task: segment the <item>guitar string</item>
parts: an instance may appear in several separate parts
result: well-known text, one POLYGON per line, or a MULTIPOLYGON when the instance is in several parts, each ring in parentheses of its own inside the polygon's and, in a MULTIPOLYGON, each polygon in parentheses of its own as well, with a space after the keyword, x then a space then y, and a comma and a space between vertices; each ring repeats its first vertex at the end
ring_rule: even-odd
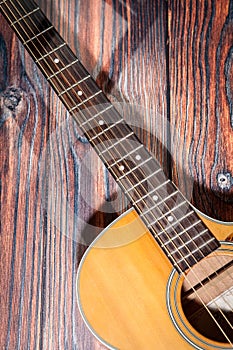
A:
MULTIPOLYGON (((162 228, 164 229, 161 225, 160 223, 159 223, 162 228)), ((187 265, 190 265, 187 263, 186 261, 187 265)), ((25 21, 26 25, 28 24, 26 23, 25 21)), ((13 6, 15 7, 14 4, 13 6)), ((30 18, 30 20, 31 20, 31 19, 30 18)), ((30 51, 31 51, 31 50, 30 49, 30 51)), ((167 232, 166 231, 166 233, 167 233, 167 232)), ((185 243, 185 242, 184 241, 184 243, 185 243)), ((194 256, 194 258, 195 258, 195 257, 194 256)))

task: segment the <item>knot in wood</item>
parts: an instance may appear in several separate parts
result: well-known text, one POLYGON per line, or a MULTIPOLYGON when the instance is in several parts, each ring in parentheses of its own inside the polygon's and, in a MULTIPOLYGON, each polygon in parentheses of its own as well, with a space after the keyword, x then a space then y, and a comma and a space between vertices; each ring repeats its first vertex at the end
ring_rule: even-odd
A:
POLYGON ((2 96, 3 94, 4 103, 5 107, 12 111, 15 111, 16 108, 20 102, 22 97, 22 90, 18 88, 13 87, 9 87, 3 92, 2 96))
POLYGON ((230 173, 218 173, 217 178, 218 185, 221 189, 225 190, 229 190, 231 187, 233 183, 233 178, 230 173))

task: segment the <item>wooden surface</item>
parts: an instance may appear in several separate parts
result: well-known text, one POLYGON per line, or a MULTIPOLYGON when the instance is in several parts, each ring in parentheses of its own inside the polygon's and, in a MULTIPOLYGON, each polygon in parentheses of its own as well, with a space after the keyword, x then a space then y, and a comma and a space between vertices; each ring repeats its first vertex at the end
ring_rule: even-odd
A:
MULTIPOLYGON (((75 282, 77 267, 86 247, 99 232, 121 212, 127 208, 128 204, 78 129, 67 116, 66 112, 1 15, 0 20, 0 151, 1 177, 0 188, 1 204, 0 267, 1 275, 0 298, 1 322, 0 349, 104 349, 90 334, 80 317, 76 303, 75 282)), ((143 142, 158 158, 166 171, 189 196, 191 174, 195 182, 193 200, 208 215, 224 221, 233 221, 232 191, 221 190, 216 184, 217 173, 229 173, 231 182, 233 173, 232 154, 232 22, 232 1, 220 0, 203 2, 159 1, 49 0, 37 0, 39 4, 64 38, 78 55, 112 101, 129 102, 140 107, 136 117, 128 117, 143 142), (167 154, 164 144, 171 152, 171 157, 167 154), (171 140, 168 130, 171 121, 171 140)))
POLYGON ((171 139, 172 156, 174 161, 173 172, 173 177, 175 181, 188 197, 191 196, 189 181, 193 182, 193 203, 199 210, 213 218, 223 221, 233 221, 233 155, 233 112, 232 108, 233 72, 233 1, 195 1, 169 1, 169 71, 170 93, 171 139), (222 175, 227 176, 227 181, 220 186, 222 175))

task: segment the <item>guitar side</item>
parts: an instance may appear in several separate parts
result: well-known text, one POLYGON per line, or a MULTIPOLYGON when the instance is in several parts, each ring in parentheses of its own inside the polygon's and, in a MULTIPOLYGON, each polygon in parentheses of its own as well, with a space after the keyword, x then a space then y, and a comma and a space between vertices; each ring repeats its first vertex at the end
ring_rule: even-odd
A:
MULTIPOLYGON (((185 328, 191 325, 178 323, 179 332, 175 327, 169 314, 166 300, 168 279, 172 271, 172 266, 152 237, 134 210, 130 210, 119 218, 102 233, 87 251, 81 262, 78 273, 77 286, 79 308, 88 326, 96 337, 109 348, 126 349, 144 349, 148 350, 153 349, 165 350, 170 349, 188 350, 193 348, 192 339, 187 341, 185 336, 186 332, 185 328)), ((204 337, 192 329, 197 347, 203 348, 204 337)), ((205 349, 211 350, 215 344, 218 349, 220 344, 212 342, 211 345, 206 345, 205 349)), ((223 239, 223 230, 217 238, 223 239)), ((218 225, 216 225, 216 237, 218 232, 218 225)), ((178 305, 181 300, 177 300, 178 305)), ((228 231, 232 229, 228 227, 228 231)))

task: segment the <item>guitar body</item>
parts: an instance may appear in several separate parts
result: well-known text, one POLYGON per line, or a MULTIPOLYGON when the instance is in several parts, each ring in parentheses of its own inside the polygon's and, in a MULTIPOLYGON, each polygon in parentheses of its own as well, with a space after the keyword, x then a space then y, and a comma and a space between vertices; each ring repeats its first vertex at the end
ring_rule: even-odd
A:
MULTIPOLYGON (((156 243, 134 210, 130 210, 118 219, 99 236, 87 251, 79 267, 77 283, 78 301, 80 310, 88 326, 97 338, 110 348, 125 349, 155 349, 162 350, 173 349, 186 350, 195 348, 204 349, 232 349, 230 345, 224 344, 208 339, 195 330, 187 320, 182 310, 180 293, 184 278, 174 271, 170 263, 156 243)), ((232 247, 230 243, 223 246, 217 254, 222 254, 221 250, 232 259, 232 247)), ((223 240, 223 233, 220 229, 218 238, 223 240)))

